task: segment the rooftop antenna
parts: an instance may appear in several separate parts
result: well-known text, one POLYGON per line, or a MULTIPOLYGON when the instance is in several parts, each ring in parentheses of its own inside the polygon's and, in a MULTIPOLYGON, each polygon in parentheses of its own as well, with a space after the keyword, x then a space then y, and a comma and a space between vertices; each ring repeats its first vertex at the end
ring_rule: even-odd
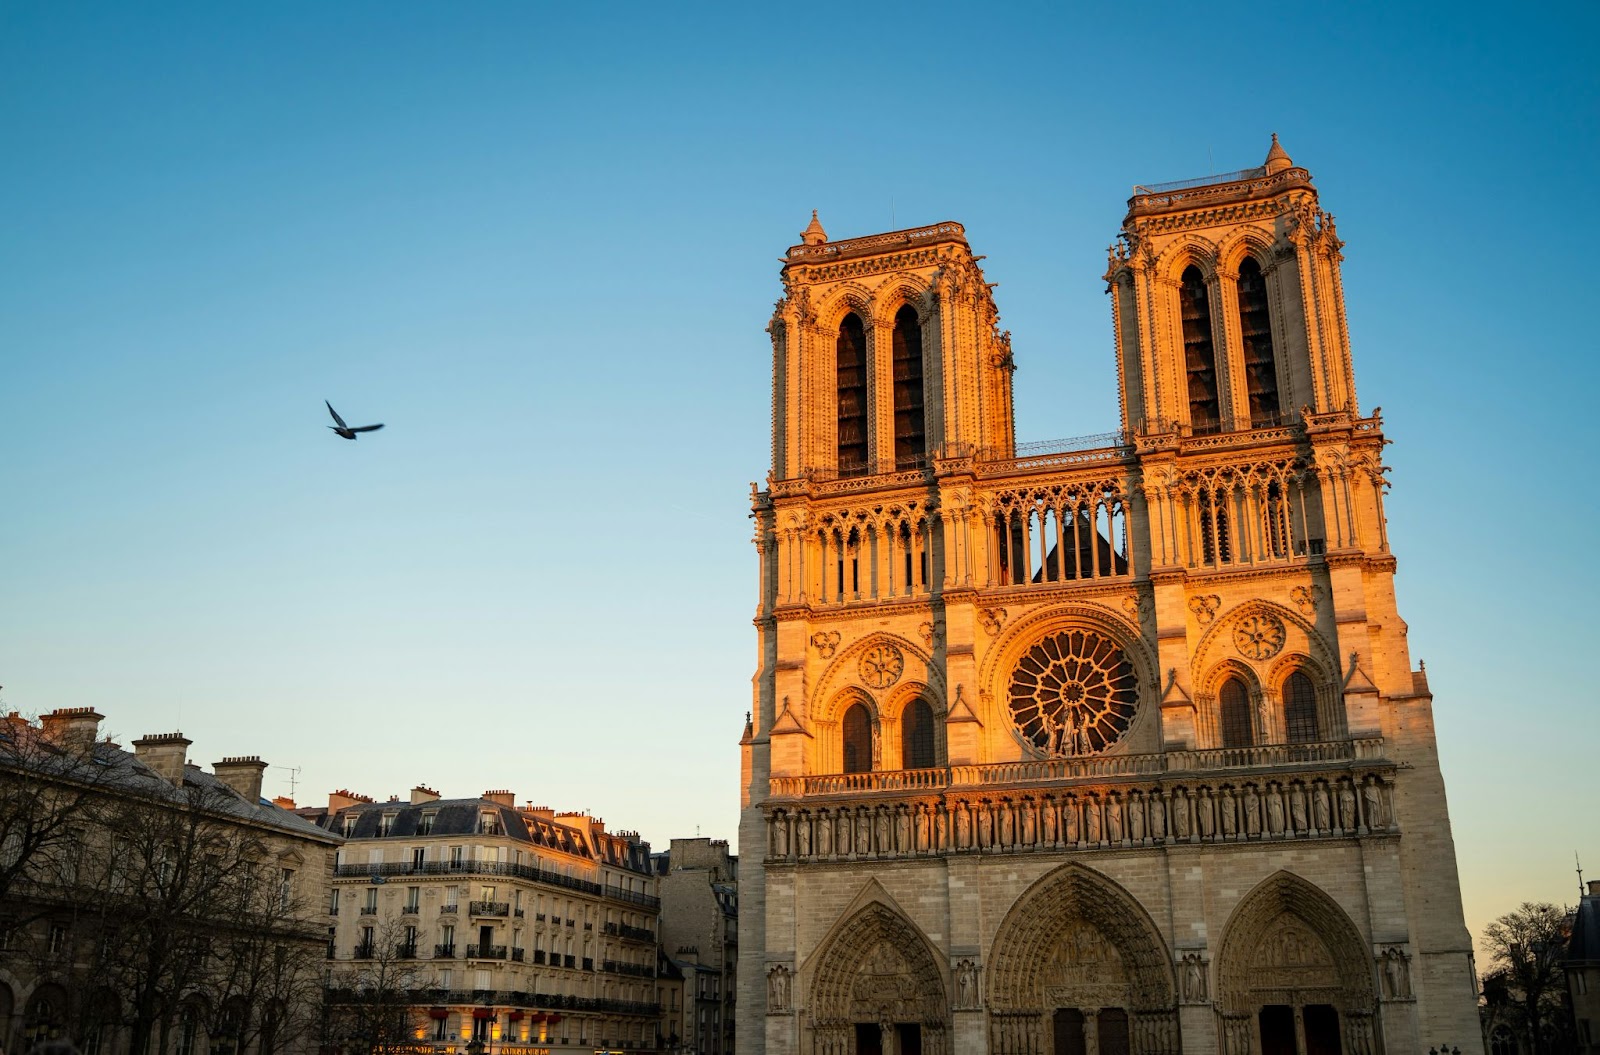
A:
POLYGON ((698 838, 700 835, 700 826, 698 823, 696 826, 696 837, 698 838))
POLYGON ((296 789, 299 775, 302 771, 302 767, 298 766, 288 767, 289 781, 290 787, 288 796, 291 800, 295 799, 296 789))
POLYGON ((1578 878, 1580 899, 1586 892, 1586 888, 1583 875, 1583 872, 1577 851, 1574 852, 1575 868, 1578 878))

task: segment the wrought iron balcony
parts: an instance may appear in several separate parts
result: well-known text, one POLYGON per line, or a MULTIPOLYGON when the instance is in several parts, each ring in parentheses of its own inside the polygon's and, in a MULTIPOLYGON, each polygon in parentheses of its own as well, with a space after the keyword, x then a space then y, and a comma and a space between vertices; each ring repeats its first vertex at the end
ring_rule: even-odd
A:
POLYGON ((370 943, 366 943, 356 945, 352 954, 352 959, 363 960, 373 959, 375 950, 374 945, 370 943))
POLYGON ((455 958, 456 952, 456 945, 452 942, 447 944, 436 944, 434 947, 434 958, 441 959, 451 959, 455 958))
POLYGON ((441 906, 440 911, 440 915, 453 915, 458 913, 459 906, 455 903, 447 904, 441 906))
POLYGON ((366 905, 361 907, 360 911, 360 915, 375 915, 377 912, 377 906, 373 905, 366 905))
POLYGON ((414 959, 418 957, 417 951, 418 947, 415 943, 401 943, 396 945, 396 956, 401 959, 414 959))
POLYGON ((512 947, 510 958, 512 962, 524 962, 525 956, 525 949, 516 947, 512 947))
POLYGON ((503 960, 507 958, 507 947, 503 945, 471 944, 466 946, 465 959, 488 959, 503 960))
POLYGON ((509 902, 479 901, 470 901, 469 906, 469 915, 485 917, 505 917, 509 915, 510 909, 509 902))
POLYGON ((420 911, 420 906, 415 904, 402 906, 401 913, 404 915, 417 915, 420 911))

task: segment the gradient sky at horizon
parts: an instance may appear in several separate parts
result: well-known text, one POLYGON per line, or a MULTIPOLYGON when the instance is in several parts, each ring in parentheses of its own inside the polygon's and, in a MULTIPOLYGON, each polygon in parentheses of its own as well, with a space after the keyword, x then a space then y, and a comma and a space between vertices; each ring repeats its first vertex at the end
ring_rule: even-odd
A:
POLYGON ((1104 262, 1131 186, 1259 165, 1274 130, 1338 216, 1360 400, 1384 408, 1394 488, 1387 508, 1413 656, 1428 662, 1470 927, 1527 899, 1573 900, 1575 849, 1600 877, 1600 814, 1589 807, 1599 726, 1591 667, 1596 491, 1580 470, 1588 405, 1550 399, 1595 390, 1590 195, 1598 185, 1596 5, 1271 5, 1223 22, 1193 8, 894 4, 849 7, 350 4, 4 4, 0 18, 0 495, 0 679, 8 709, 96 706, 122 740, 181 727, 200 762, 257 752, 272 763, 266 790, 313 801, 341 785, 383 798, 423 781, 453 796, 499 786, 556 808, 586 808, 663 846, 672 835, 736 836, 738 741, 756 658, 748 488, 767 468, 770 348, 763 329, 778 289, 777 259, 816 209, 835 239, 952 218, 964 222, 1014 337, 1019 440, 1102 433, 1118 426, 1104 262), (352 422, 386 421, 385 431, 348 444, 325 430, 325 397, 352 422))

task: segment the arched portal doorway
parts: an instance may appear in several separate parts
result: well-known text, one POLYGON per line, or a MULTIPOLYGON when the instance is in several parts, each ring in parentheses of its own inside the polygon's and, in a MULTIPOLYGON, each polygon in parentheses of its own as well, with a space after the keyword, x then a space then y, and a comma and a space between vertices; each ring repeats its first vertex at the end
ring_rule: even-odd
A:
POLYGON ((1280 872, 1258 885, 1239 905, 1226 927, 1218 959, 1219 1001, 1224 1055, 1371 1055, 1375 1049, 1374 1024, 1376 997, 1364 944, 1353 922, 1328 895, 1292 873, 1280 872))
POLYGON ((1103 875, 1074 863, 1049 873, 1020 897, 998 929, 989 966, 990 1050, 1035 1055, 1176 1055, 1180 1046, 1170 955, 1153 922, 1132 896, 1103 875))
POLYGON ((809 1022, 813 1035, 812 1051, 829 1055, 948 1055, 949 1005, 944 980, 930 945, 915 925, 888 905, 874 901, 843 921, 818 953, 809 998, 809 1022))

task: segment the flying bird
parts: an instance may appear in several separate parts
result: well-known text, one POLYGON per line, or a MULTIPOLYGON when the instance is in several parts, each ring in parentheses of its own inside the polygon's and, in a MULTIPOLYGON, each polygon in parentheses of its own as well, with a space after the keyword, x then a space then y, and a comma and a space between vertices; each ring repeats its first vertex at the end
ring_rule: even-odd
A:
POLYGON ((381 423, 358 427, 349 427, 336 411, 331 407, 331 403, 325 400, 325 404, 337 425, 328 427, 347 440, 356 440, 358 433, 377 431, 385 426, 381 423))

